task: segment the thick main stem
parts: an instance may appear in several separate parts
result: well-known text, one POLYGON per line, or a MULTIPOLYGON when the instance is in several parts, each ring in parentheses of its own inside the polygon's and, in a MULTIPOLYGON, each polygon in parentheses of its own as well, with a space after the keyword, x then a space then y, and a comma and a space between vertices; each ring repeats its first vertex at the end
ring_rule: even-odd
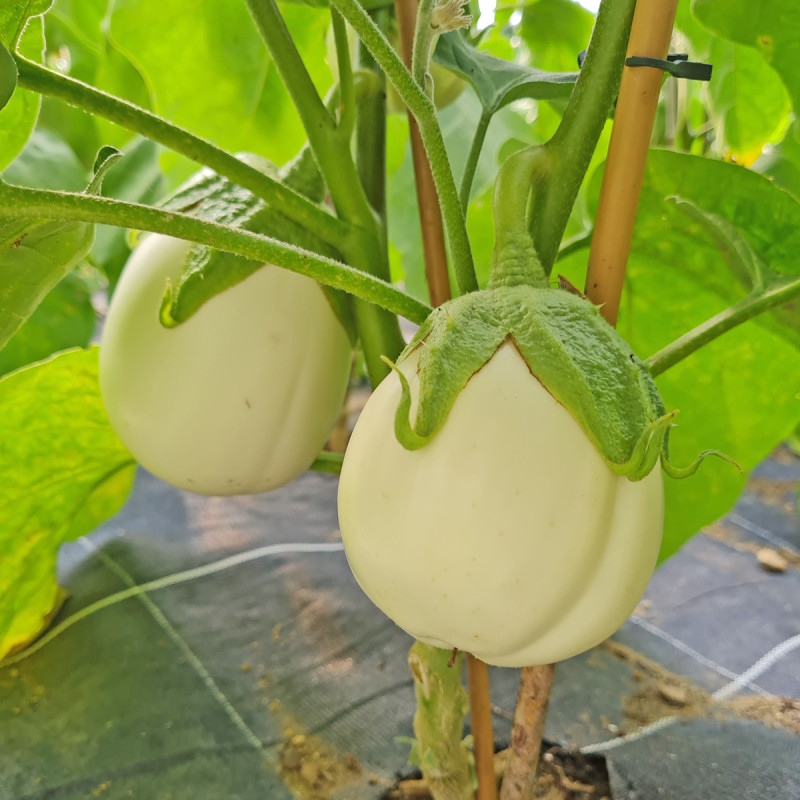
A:
MULTIPOLYGON (((603 316, 612 324, 616 324, 646 162, 664 71, 651 67, 626 67, 623 73, 595 223, 586 282, 586 294, 594 303, 601 305, 603 316)), ((637 0, 626 57, 641 56, 664 59, 668 51, 678 0, 637 0)))

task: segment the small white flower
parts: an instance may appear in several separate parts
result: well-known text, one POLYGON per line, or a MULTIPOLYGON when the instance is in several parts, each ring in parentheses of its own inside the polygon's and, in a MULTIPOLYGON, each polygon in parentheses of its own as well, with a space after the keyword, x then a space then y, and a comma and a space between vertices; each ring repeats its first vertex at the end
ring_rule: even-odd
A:
POLYGON ((468 5, 469 0, 441 0, 437 6, 433 9, 431 16, 431 26, 436 32, 440 34, 463 28, 469 28, 472 22, 472 16, 464 14, 464 7, 468 5))

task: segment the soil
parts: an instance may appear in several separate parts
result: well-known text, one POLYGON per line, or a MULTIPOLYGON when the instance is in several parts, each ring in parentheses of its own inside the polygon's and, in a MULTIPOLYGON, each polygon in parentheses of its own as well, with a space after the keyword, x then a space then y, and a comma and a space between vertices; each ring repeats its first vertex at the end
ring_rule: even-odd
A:
MULTIPOLYGON (((530 800, 611 800, 612 796, 604 758, 597 756, 585 756, 575 751, 569 751, 545 741, 537 770, 537 784, 530 800)), ((381 800, 432 800, 425 781, 417 773, 414 777, 403 779, 381 796, 381 800)), ((499 789, 505 765, 507 750, 502 750, 495 754, 495 773, 499 789)))
POLYGON ((330 745, 318 737, 301 733, 293 733, 291 729, 286 729, 287 738, 279 749, 280 773, 286 785, 295 796, 309 800, 323 800, 361 777, 363 768, 357 758, 351 753, 337 754, 330 745))
POLYGON ((756 542, 744 540, 739 532, 721 523, 717 523, 703 529, 703 533, 714 540, 724 543, 741 552, 753 554, 766 571, 781 572, 789 568, 800 569, 800 556, 786 548, 772 548, 766 547, 756 542), (782 561, 786 567, 776 569, 773 565, 782 561))
POLYGON ((755 695, 739 696, 727 701, 718 702, 705 690, 691 682, 688 678, 674 674, 656 662, 646 658, 634 650, 612 641, 607 641, 601 646, 629 667, 639 688, 632 694, 622 700, 627 725, 619 734, 631 733, 634 729, 666 717, 676 717, 686 718, 703 716, 724 719, 735 717, 759 722, 767 727, 782 728, 800 735, 800 699, 780 697, 763 697, 755 695))

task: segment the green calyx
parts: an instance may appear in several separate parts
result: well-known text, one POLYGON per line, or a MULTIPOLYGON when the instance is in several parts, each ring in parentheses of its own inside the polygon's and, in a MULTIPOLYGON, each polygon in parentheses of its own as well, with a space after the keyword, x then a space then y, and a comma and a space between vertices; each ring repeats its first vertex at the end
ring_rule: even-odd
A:
POLYGON ((399 370, 402 395, 395 419, 395 436, 407 450, 422 448, 443 426, 459 392, 505 342, 511 340, 535 377, 572 415, 615 473, 636 482, 650 473, 659 460, 668 476, 680 478, 693 474, 707 455, 720 453, 706 451, 686 468, 675 468, 668 459, 668 435, 676 411, 667 414, 651 374, 616 330, 603 319, 597 307, 581 296, 563 290, 522 285, 503 285, 457 298, 435 309, 397 361, 400 365, 411 353, 418 353, 419 394, 415 418, 410 420, 411 396, 408 382, 399 370))

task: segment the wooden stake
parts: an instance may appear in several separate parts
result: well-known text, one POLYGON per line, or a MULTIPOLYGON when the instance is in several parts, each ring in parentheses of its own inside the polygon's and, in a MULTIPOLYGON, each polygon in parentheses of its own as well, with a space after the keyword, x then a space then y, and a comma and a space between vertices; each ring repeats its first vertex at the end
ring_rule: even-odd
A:
MULTIPOLYGON (((602 314, 612 325, 616 325, 622 291, 651 135, 664 73, 656 67, 625 67, 623 71, 590 252, 585 294, 596 304, 601 305, 602 314)), ((626 57, 639 56, 665 59, 668 53, 678 0, 637 0, 626 57)))
POLYGON ((473 742, 473 752, 475 757, 478 786, 475 800, 495 800, 497 796, 494 768, 494 745, 491 714, 488 668, 487 664, 467 653, 467 673, 470 704, 470 713, 473 742))
MULTIPOLYGON (((409 111, 408 116, 417 195, 427 282, 431 305, 438 306, 451 298, 443 224, 434 181, 417 122, 409 111)), ((411 66, 413 41, 418 7, 418 0, 395 0, 395 4, 401 55, 407 67, 411 66)))

